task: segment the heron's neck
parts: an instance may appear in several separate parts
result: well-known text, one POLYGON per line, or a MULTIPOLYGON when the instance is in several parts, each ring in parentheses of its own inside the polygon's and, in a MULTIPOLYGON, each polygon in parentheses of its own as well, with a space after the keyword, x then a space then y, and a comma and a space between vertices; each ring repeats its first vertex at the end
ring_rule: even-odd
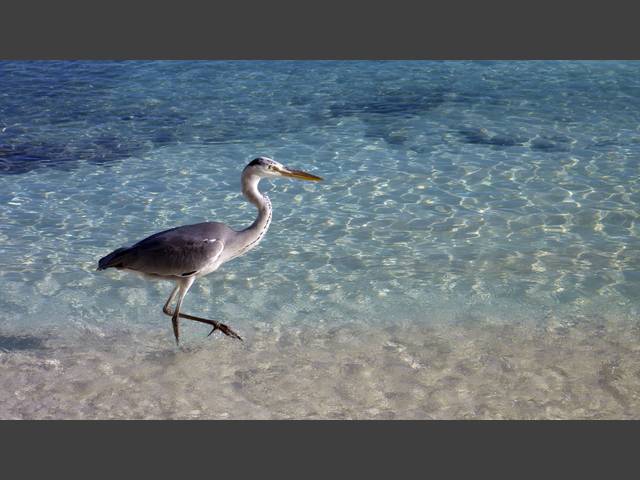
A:
POLYGON ((249 248, 255 246, 263 237, 270 225, 272 216, 272 207, 271 202, 267 196, 262 194, 258 188, 260 177, 256 175, 242 173, 242 191, 247 200, 258 208, 258 216, 254 222, 247 228, 241 232, 243 238, 243 242, 249 248))

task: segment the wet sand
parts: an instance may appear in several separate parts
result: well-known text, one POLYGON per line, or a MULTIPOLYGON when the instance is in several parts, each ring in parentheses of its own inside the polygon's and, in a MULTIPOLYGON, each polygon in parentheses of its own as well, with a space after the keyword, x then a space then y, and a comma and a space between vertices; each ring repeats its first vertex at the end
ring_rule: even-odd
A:
POLYGON ((0 418, 7 419, 192 419, 640 419, 640 327, 634 322, 608 321, 602 317, 578 324, 551 318, 543 324, 493 324, 477 320, 447 325, 426 326, 410 322, 389 327, 349 324, 339 327, 256 328, 243 343, 220 337, 202 339, 207 332, 196 326, 186 325, 188 339, 179 350, 172 345, 168 328, 151 332, 130 330, 107 336, 86 331, 70 343, 60 336, 3 336, 0 340, 0 418))

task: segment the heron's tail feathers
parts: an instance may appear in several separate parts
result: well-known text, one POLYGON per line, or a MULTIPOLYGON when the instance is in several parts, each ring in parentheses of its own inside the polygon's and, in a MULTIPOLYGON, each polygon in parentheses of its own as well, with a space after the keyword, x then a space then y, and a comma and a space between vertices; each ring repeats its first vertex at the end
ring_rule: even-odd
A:
POLYGON ((99 260, 97 270, 102 270, 113 267, 116 268, 122 268, 122 256, 130 249, 125 247, 117 249, 99 260))

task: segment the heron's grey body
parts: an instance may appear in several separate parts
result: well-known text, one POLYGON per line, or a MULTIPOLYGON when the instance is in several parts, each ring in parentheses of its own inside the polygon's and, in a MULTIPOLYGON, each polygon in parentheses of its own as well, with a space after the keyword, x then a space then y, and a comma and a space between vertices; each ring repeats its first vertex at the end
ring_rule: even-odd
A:
POLYGON ((218 223, 208 222, 192 225, 182 226, 154 234, 128 248, 119 248, 99 261, 99 269, 114 268, 131 270, 155 277, 170 279, 176 277, 183 278, 198 274, 205 269, 206 264, 214 263, 224 249, 225 239, 229 236, 226 225, 218 223))
POLYGON ((206 222, 197 224, 182 226, 154 234, 137 243, 131 247, 118 249, 99 261, 99 270, 112 267, 131 270, 153 277, 171 280, 193 276, 200 277, 215 271, 219 266, 237 255, 247 244, 239 237, 244 237, 250 242, 257 237, 257 232, 252 232, 248 235, 233 230, 224 224, 216 222, 206 222))
POLYGON ((175 338, 179 340, 178 317, 186 318, 207 323, 213 326, 213 331, 219 329, 228 335, 241 338, 227 326, 218 322, 180 313, 182 300, 195 280, 216 270, 224 263, 255 248, 268 230, 272 216, 272 206, 269 198, 258 191, 258 183, 262 177, 283 176, 317 181, 321 178, 302 172, 288 170, 278 163, 265 157, 259 157, 244 168, 242 176, 242 191, 246 198, 258 208, 258 217, 247 229, 237 231, 220 222, 207 222, 178 227, 154 234, 129 247, 120 248, 99 260, 98 270, 112 268, 128 270, 143 274, 149 278, 175 281, 176 285, 163 309, 165 313, 172 316, 175 338), (174 312, 169 307, 177 293, 178 298, 174 312))

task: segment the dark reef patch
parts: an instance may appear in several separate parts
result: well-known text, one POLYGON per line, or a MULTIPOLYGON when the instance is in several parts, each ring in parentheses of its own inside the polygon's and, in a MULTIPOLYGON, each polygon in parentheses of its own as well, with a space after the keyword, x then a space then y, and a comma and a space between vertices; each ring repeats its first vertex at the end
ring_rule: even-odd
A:
POLYGON ((521 146, 529 140, 523 136, 515 135, 501 134, 491 135, 486 130, 479 128, 463 128, 458 131, 458 133, 464 143, 470 144, 487 145, 502 147, 521 146))
POLYGON ((35 169, 45 167, 68 166, 76 161, 87 161, 99 164, 106 163, 144 153, 148 148, 144 144, 134 141, 122 141, 114 136, 105 135, 90 139, 83 140, 77 143, 63 144, 58 144, 46 142, 20 143, 10 143, 0 142, 0 174, 21 174, 29 172, 35 169))
POLYGON ((4 335, 0 334, 0 351, 10 352, 13 351, 38 350, 46 348, 45 344, 43 339, 35 336, 27 335, 4 335))
POLYGON ((372 94, 371 97, 349 102, 338 102, 331 105, 329 109, 333 117, 358 116, 362 118, 366 121, 366 116, 377 115, 394 116, 399 117, 406 116, 419 115, 423 113, 436 108, 445 102, 445 91, 440 89, 425 91, 393 91, 377 94, 372 94))
POLYGON ((572 141, 567 137, 559 135, 554 135, 552 136, 541 136, 534 139, 531 143, 531 149, 534 150, 549 152, 565 152, 569 150, 568 144, 572 141))
POLYGON ((55 163, 57 159, 64 157, 64 147, 62 146, 43 143, 37 144, 10 144, 0 143, 0 173, 11 174, 19 174, 28 172, 43 165, 55 163))

